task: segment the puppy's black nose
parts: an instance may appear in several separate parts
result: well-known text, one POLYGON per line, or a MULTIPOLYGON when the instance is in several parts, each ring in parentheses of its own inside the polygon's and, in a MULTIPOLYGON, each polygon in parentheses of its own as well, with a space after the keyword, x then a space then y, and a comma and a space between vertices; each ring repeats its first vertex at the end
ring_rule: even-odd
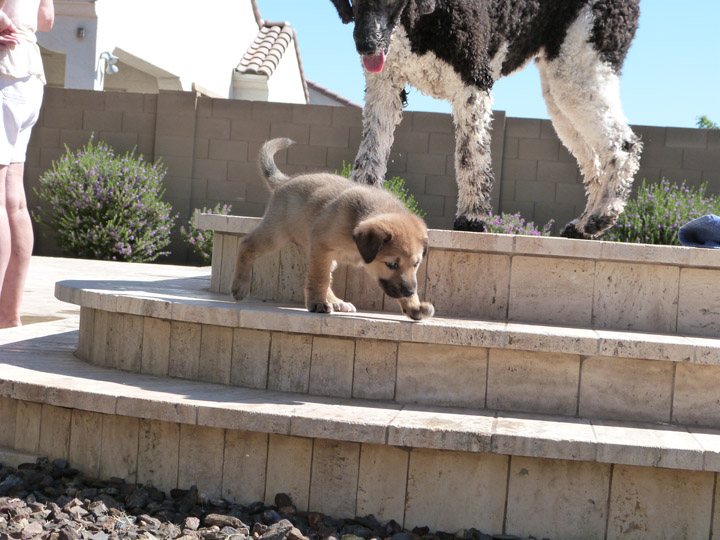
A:
POLYGON ((415 287, 410 287, 406 285, 402 284, 400 287, 400 291, 403 297, 408 297, 413 295, 417 292, 415 287))

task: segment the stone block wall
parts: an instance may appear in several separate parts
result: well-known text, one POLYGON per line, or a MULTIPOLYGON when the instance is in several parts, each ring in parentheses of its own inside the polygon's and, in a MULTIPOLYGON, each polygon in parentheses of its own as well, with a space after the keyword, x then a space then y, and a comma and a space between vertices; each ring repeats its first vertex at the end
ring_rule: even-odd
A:
MULTIPOLYGON (((85 144, 92 133, 122 153, 135 148, 151 162, 161 157, 168 169, 165 197, 179 215, 178 225, 187 222, 195 208, 209 207, 219 203, 232 203, 234 215, 262 216, 268 192, 256 169, 256 156, 262 142, 272 137, 290 137, 297 145, 277 155, 277 162, 287 174, 313 170, 339 170, 354 159, 361 137, 361 109, 354 108, 213 99, 190 92, 163 91, 158 94, 139 94, 47 88, 40 120, 34 129, 27 158, 26 186, 31 209, 40 204, 32 190, 38 183, 38 178, 64 151, 66 145, 73 150, 85 144)), ((496 182, 492 203, 497 212, 520 212, 524 218, 542 224, 554 218, 556 231, 581 212, 585 204, 584 191, 575 160, 560 143, 549 120, 506 118, 503 111, 495 111, 491 152, 496 182)), ((458 193, 454 179, 454 139, 451 115, 408 111, 396 132, 387 175, 401 177, 427 214, 426 220, 431 228, 451 228, 458 193)), ((656 181, 663 177, 698 184, 709 181, 711 194, 720 192, 720 131, 634 126, 645 146, 638 180, 656 181)), ((49 232, 38 228, 36 236, 36 254, 61 255, 49 232)), ((170 262, 182 263, 192 259, 178 236, 171 246, 170 262)))

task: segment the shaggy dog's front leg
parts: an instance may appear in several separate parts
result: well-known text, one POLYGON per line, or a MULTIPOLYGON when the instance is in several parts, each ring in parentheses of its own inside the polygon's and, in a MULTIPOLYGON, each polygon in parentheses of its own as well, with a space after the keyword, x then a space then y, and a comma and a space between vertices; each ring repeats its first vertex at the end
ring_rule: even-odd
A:
POLYGON ((452 101, 456 136, 455 171, 458 188, 458 198, 456 218, 454 224, 454 230, 483 232, 491 211, 491 194, 494 183, 494 178, 491 166, 490 143, 491 112, 492 98, 489 90, 481 90, 472 87, 468 87, 452 101))
POLYGON ((355 160, 352 179, 360 183, 371 185, 383 185, 391 149, 394 138, 394 130, 401 120, 402 116, 402 104, 401 93, 405 84, 400 84, 385 76, 385 72, 377 74, 366 72, 366 86, 365 105, 363 109, 363 127, 362 142, 355 160))

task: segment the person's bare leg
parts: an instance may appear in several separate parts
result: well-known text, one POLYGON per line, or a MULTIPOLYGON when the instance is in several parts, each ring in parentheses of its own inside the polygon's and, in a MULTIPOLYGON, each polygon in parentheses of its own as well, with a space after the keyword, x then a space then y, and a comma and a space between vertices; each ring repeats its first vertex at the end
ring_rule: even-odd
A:
POLYGON ((10 257, 11 251, 11 239, 6 202, 6 177, 8 170, 8 165, 0 165, 0 290, 2 290, 3 283, 10 257))
MULTIPOLYGON (((0 169, 5 169, 4 180, 4 208, 9 236, 9 243, 3 236, 3 210, 0 210, 0 273, 2 273, 2 256, 7 257, 4 275, 0 281, 2 285, 0 292, 0 328, 12 327, 21 325, 20 312, 20 305, 32 253, 34 237, 23 184, 24 163, 12 163, 8 166, 0 169), (8 251, 7 246, 9 246, 9 256, 5 255, 3 251, 8 251)), ((4 174, 0 170, 0 180, 4 174)))

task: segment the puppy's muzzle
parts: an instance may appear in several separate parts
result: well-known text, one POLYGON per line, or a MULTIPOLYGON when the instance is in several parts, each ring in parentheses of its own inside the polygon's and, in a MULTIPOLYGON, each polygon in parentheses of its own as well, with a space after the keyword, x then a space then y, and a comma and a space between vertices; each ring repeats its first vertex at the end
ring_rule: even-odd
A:
POLYGON ((379 282, 385 294, 395 299, 413 296, 418 289, 414 286, 410 286, 405 283, 394 284, 387 280, 383 279, 379 279, 379 282))

